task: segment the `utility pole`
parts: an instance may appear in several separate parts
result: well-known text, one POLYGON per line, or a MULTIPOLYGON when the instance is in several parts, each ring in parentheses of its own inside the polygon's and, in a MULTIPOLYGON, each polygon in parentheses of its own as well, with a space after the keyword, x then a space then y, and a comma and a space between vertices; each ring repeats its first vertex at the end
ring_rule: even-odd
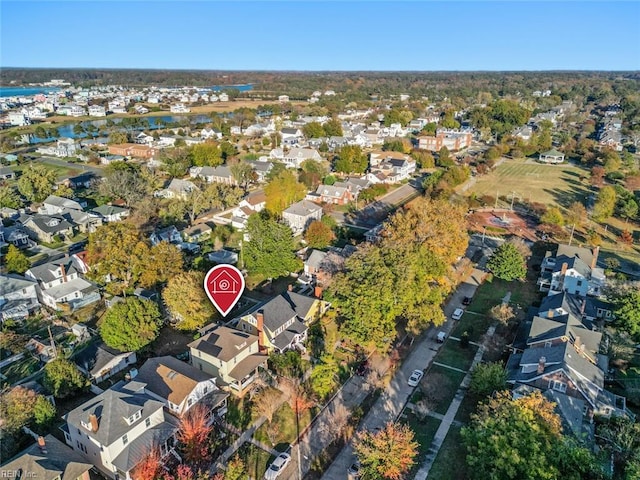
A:
POLYGON ((53 350, 54 356, 54 358, 57 358, 57 352, 54 340, 50 326, 48 326, 48 330, 50 341, 51 346, 53 350))

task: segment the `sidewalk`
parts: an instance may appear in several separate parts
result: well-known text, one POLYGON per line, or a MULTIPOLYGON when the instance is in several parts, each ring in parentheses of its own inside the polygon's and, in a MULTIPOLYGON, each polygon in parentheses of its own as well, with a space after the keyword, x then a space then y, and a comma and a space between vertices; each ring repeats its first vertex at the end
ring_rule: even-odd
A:
MULTIPOLYGON (((471 366, 462 381, 459 388, 444 417, 435 435, 426 458, 416 475, 414 480, 426 480, 430 470, 445 439, 452 424, 456 423, 455 417, 471 381, 471 374, 474 368, 482 359, 485 348, 482 344, 476 353, 471 366)), ((491 337, 495 331, 495 326, 491 326, 487 331, 487 337, 491 337)))

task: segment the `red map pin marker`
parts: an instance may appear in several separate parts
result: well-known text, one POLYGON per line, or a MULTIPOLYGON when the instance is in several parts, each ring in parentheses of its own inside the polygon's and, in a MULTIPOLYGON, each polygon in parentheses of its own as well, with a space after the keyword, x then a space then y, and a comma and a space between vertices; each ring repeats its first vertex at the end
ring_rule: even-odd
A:
POLYGON ((220 264, 209 270, 204 279, 204 288, 207 295, 213 304, 222 315, 226 316, 239 300, 245 288, 245 282, 242 273, 234 266, 226 264, 220 264))

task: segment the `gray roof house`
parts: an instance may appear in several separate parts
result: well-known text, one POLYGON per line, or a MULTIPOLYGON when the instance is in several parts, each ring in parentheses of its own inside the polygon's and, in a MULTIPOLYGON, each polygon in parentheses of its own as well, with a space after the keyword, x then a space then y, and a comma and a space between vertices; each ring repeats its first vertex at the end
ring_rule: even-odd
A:
POLYGON ((59 215, 45 215, 37 214, 21 220, 24 227, 30 237, 36 240, 51 243, 55 241, 54 237, 59 236, 65 238, 69 238, 73 236, 73 226, 63 217, 59 215))
POLYGON ((0 275, 0 320, 12 319, 23 320, 41 307, 37 295, 37 282, 22 276, 15 274, 9 274, 5 275, 0 275))
POLYGON ((190 168, 189 173, 192 178, 200 178, 204 180, 208 183, 222 183, 230 185, 237 185, 238 183, 233 176, 228 165, 220 165, 216 167, 204 166, 190 168))
POLYGON ((68 209, 82 211, 82 207, 79 202, 74 200, 54 195, 50 195, 43 201, 43 206, 39 209, 39 213, 46 215, 52 215, 59 214, 68 209))
POLYGON ((90 480, 89 471, 93 466, 80 455, 49 434, 45 437, 40 437, 38 441, 1 466, 0 471, 5 472, 20 473, 20 475, 12 475, 13 478, 20 479, 31 478, 41 480, 90 480))
POLYGON ((120 352, 107 346, 102 342, 93 342, 74 356, 73 361, 78 367, 92 382, 99 383, 124 370, 135 363, 137 359, 135 352, 120 352))
POLYGON ((64 418, 66 424, 62 427, 67 444, 110 478, 131 479, 130 473, 147 453, 152 445, 157 445, 163 459, 170 454, 175 443, 175 433, 178 427, 178 420, 164 411, 164 403, 153 398, 144 391, 144 385, 134 381, 124 385, 118 384, 69 412, 64 418))
POLYGON ((98 215, 102 218, 103 222, 108 222, 119 221, 123 219, 129 215, 129 210, 125 208, 117 206, 111 205, 103 205, 90 210, 94 213, 98 215))
POLYGON ((310 201, 303 200, 289 206, 282 214, 283 221, 292 229, 295 235, 301 234, 313 220, 321 220, 323 211, 321 206, 310 201))

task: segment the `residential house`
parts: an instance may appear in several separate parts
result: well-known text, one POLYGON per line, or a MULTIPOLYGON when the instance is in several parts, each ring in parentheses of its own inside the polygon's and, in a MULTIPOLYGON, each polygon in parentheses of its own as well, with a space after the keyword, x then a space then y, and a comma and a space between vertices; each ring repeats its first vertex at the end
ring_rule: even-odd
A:
POLYGON ((120 352, 107 346, 102 342, 93 342, 74 356, 73 360, 81 372, 85 374, 93 383, 100 383, 116 374, 129 368, 137 362, 136 352, 120 352))
POLYGON ((542 163, 558 164, 564 162, 565 156, 562 152, 553 149, 548 151, 540 153, 539 156, 538 161, 542 163))
POLYGON ((470 147, 472 140, 472 132, 469 130, 461 130, 437 129, 435 136, 422 136, 418 137, 418 148, 437 152, 445 145, 449 151, 455 151, 470 147))
POLYGON ((192 365, 200 370, 215 376, 221 384, 235 394, 241 394, 256 378, 259 368, 266 368, 268 358, 258 336, 228 327, 220 325, 193 342, 189 344, 191 361, 192 365))
POLYGON ((205 407, 208 418, 212 421, 217 417, 223 416, 226 412, 227 399, 229 394, 220 390, 216 384, 216 379, 211 375, 195 367, 170 356, 149 358, 138 371, 135 381, 144 384, 145 392, 154 398, 164 403, 169 412, 179 417, 183 415, 191 408, 196 405, 201 405, 205 407))
POLYGON ((61 214, 69 209, 75 210, 82 211, 82 207, 77 201, 70 199, 53 195, 49 195, 44 201, 42 207, 37 211, 41 214, 46 215, 52 215, 61 214))
POLYGON ((108 152, 112 155, 119 155, 121 156, 148 159, 152 158, 156 155, 157 151, 154 147, 132 143, 126 143, 124 144, 117 144, 109 145, 108 152))
POLYGON ((605 374, 608 370, 608 358, 600 353, 602 338, 602 333, 594 330, 592 323, 575 316, 576 309, 570 305, 571 300, 561 294, 556 294, 557 300, 542 309, 528 321, 524 322, 513 344, 512 354, 507 362, 507 373, 508 381, 516 386, 525 385, 545 391, 554 391, 556 395, 574 398, 581 401, 583 418, 589 424, 594 414, 606 415, 627 415, 625 398, 611 393, 604 388, 605 374))
POLYGON ((103 222, 110 222, 121 221, 130 214, 129 210, 125 208, 117 206, 106 204, 95 208, 90 211, 98 215, 102 218, 103 222))
POLYGON ((322 216, 323 211, 321 206, 305 199, 301 201, 293 204, 285 210, 282 215, 283 220, 293 231, 295 236, 301 234, 313 220, 320 220, 322 216))
POLYGON ((250 215, 259 212, 265 208, 266 204, 266 197, 263 191, 255 191, 250 193, 239 203, 238 207, 233 210, 232 215, 232 225, 236 228, 242 230, 246 227, 246 223, 250 215))
POLYGON ((150 235, 150 241, 154 246, 158 244, 163 241, 174 244, 182 243, 182 238, 179 232, 174 225, 158 230, 157 230, 150 235))
POLYGON ((80 175, 66 179, 64 182, 66 185, 73 189, 88 188, 92 186, 92 184, 100 180, 96 174, 92 172, 87 172, 80 175))
POLYGON ((267 176, 273 167, 273 163, 265 160, 268 157, 264 157, 265 159, 264 161, 260 160, 256 161, 247 161, 246 163, 250 165, 252 169, 256 176, 256 181, 261 183, 266 181, 267 176))
POLYGON ((170 198, 185 199, 193 192, 200 189, 191 181, 174 178, 172 179, 167 187, 154 193, 155 197, 170 198))
POLYGON ((15 274, 8 274, 4 275, 0 275, 0 320, 4 321, 10 319, 21 320, 25 319, 30 315, 40 309, 40 305, 37 292, 37 283, 31 279, 15 274))
POLYGON ((215 264, 236 264, 238 261, 238 254, 233 251, 224 249, 220 249, 212 252, 207 253, 206 257, 208 261, 209 261, 215 264))
POLYGON ((72 238, 74 234, 72 225, 60 215, 46 215, 36 214, 21 219, 24 228, 31 238, 40 242, 53 243, 56 241, 56 236, 64 239, 72 238))
POLYGON ((304 138, 304 135, 301 129, 297 128, 282 128, 281 132, 282 142, 283 145, 294 146, 298 145, 304 138))
POLYGON ((181 232, 183 239, 187 242, 191 242, 193 243, 208 239, 209 239, 212 232, 212 228, 205 223, 201 223, 185 229, 181 232))
POLYGON ((302 162, 309 160, 322 161, 322 157, 320 155, 315 149, 303 148, 291 148, 289 151, 284 153, 282 157, 282 162, 289 168, 301 168, 302 162))
POLYGON ((27 351, 29 351, 32 356, 36 358, 43 363, 47 363, 55 359, 57 356, 55 345, 50 343, 49 339, 42 341, 38 338, 32 337, 27 343, 25 347, 27 351))
POLYGON ((215 139, 220 141, 223 137, 223 132, 218 129, 207 127, 206 127, 202 129, 200 133, 200 137, 204 140, 215 139))
POLYGON ((192 178, 200 178, 204 180, 208 183, 220 183, 237 186, 238 183, 231 173, 229 166, 225 165, 220 165, 216 167, 205 166, 201 167, 194 167, 190 168, 189 173, 192 178))
POLYGON ((59 157, 72 157, 77 155, 77 145, 74 139, 70 138, 61 138, 57 140, 56 147, 56 152, 55 154, 59 157))
POLYGON ((8 167, 0 167, 0 180, 12 180, 16 178, 15 173, 12 168, 8 167))
POLYGON ((105 117, 106 115, 106 110, 104 106, 100 105, 90 105, 88 108, 88 114, 89 116, 98 117, 105 117))
POLYGON ((607 282, 603 269, 597 266, 599 247, 593 249, 564 245, 559 245, 556 253, 549 251, 547 252, 541 266, 541 275, 537 282, 540 287, 540 291, 547 292, 551 295, 557 293, 565 292, 582 296, 599 296, 607 282))
POLYGON ((178 420, 164 410, 164 403, 155 399, 144 391, 144 386, 136 382, 130 382, 124 385, 117 384, 76 408, 64 416, 66 424, 62 427, 66 443, 99 469, 104 474, 113 479, 132 480, 131 473, 140 462, 153 445, 157 447, 163 460, 170 454, 174 453, 175 435, 179 424, 178 420))
POLYGON ((72 310, 82 307, 100 300, 100 295, 97 287, 83 278, 79 276, 85 266, 74 256, 61 258, 48 263, 32 267, 24 273, 26 277, 37 281, 39 286, 39 299, 41 303, 55 310, 61 310, 63 304, 67 304, 72 310))
POLYGON ((314 195, 314 201, 321 201, 319 202, 340 205, 345 205, 352 201, 355 197, 349 189, 345 186, 327 185, 319 185, 314 195))
POLYGON ((319 299, 298 294, 292 291, 287 291, 264 304, 255 308, 238 320, 237 328, 262 338, 262 343, 268 352, 276 352, 281 353, 287 350, 296 349, 305 351, 303 344, 307 340, 308 325, 313 321, 320 318, 328 308, 329 304, 319 299))
POLYGON ((6 476, 17 479, 58 480, 90 480, 89 471, 93 466, 80 455, 49 434, 45 437, 39 437, 35 443, 1 466, 0 471, 5 472, 6 476))
POLYGON ((178 103, 173 105, 170 107, 170 112, 173 113, 189 113, 190 109, 183 104, 182 103, 178 103))
POLYGON ((136 144, 146 145, 150 146, 153 144, 154 140, 153 136, 149 135, 144 132, 140 132, 133 139, 136 144))
POLYGON ((373 183, 397 183, 409 179, 416 170, 416 162, 408 155, 396 152, 372 152, 370 155, 370 173, 365 177, 373 183))

